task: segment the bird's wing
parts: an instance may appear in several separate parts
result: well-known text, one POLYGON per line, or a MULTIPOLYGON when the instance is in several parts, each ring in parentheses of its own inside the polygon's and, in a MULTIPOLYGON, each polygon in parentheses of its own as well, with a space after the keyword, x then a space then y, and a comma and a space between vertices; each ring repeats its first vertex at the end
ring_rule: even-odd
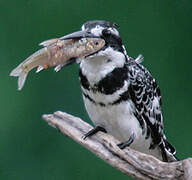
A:
POLYGON ((156 147, 158 145, 162 145, 164 149, 166 147, 167 151, 173 154, 175 153, 175 149, 166 141, 166 138, 163 131, 163 119, 161 109, 161 97, 160 90, 155 80, 151 75, 148 70, 141 65, 133 61, 127 64, 128 70, 128 75, 130 82, 129 91, 130 97, 134 104, 136 108, 135 115, 139 121, 140 124, 143 130, 143 134, 145 133, 147 139, 150 135, 152 139, 153 140, 150 147, 152 149, 156 147))

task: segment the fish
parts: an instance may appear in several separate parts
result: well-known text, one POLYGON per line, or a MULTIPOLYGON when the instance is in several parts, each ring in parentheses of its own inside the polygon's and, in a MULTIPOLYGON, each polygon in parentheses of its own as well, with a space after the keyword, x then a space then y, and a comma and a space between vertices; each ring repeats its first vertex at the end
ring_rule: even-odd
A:
POLYGON ((105 43, 104 39, 98 38, 90 38, 72 39, 68 39, 64 40, 61 38, 57 38, 53 39, 47 40, 39 44, 40 45, 44 47, 34 53, 17 66, 16 68, 11 71, 10 76, 13 76, 18 77, 18 90, 22 89, 26 80, 26 78, 28 74, 33 68, 37 67, 36 73, 37 71, 37 73, 43 70, 43 69, 47 69, 50 67, 55 67, 55 71, 57 72, 64 66, 72 63, 79 59, 83 58, 95 53, 104 47, 105 43))

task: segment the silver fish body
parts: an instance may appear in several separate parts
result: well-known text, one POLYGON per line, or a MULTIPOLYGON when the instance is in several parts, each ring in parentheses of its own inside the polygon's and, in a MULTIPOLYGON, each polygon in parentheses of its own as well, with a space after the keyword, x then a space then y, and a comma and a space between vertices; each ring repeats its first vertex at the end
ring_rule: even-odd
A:
POLYGON ((18 77, 18 90, 21 90, 25 82, 27 75, 29 71, 36 67, 38 67, 36 72, 38 72, 44 69, 46 69, 50 67, 54 67, 56 66, 55 70, 58 71, 63 66, 68 63, 68 61, 72 58, 82 58, 96 52, 102 48, 105 44, 105 40, 98 38, 85 38, 79 39, 73 40, 75 39, 64 40, 57 38, 58 39, 53 39, 42 42, 43 43, 39 44, 45 47, 41 49, 36 52, 30 56, 20 64, 14 69, 12 71, 9 76, 14 76, 18 77))

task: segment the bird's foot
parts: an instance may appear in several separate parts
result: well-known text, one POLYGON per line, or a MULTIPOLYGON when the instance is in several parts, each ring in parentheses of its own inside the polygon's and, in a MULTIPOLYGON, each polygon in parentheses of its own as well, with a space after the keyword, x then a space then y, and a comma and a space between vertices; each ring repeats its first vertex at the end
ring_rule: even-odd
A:
POLYGON ((121 149, 123 149, 131 145, 133 142, 135 138, 135 134, 133 133, 132 133, 129 139, 127 139, 129 140, 118 144, 116 145, 121 149))
POLYGON ((108 132, 104 129, 104 128, 100 126, 96 126, 96 127, 87 132, 82 138, 85 140, 86 138, 95 134, 100 131, 106 133, 108 132))

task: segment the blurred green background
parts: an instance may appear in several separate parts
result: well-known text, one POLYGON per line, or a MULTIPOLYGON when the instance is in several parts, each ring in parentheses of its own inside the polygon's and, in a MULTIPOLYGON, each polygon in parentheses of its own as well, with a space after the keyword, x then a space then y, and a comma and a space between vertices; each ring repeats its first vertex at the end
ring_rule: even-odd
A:
POLYGON ((191 56, 192 48, 191 42, 192 38, 192 1, 188 0, 150 0, 146 1, 140 0, 128 1, 96 0, 81 0, 77 1, 57 0, 14 0, 10 1, 0 0, 0 74, 1 80, 0 105, 0 180, 54 180, 65 179, 69 180, 82 179, 115 179, 120 178, 121 180, 129 178, 111 167, 91 153, 46 124, 41 117, 43 113, 51 113, 57 110, 61 110, 82 118, 88 122, 91 123, 85 111, 80 91, 78 77, 78 65, 73 65, 65 68, 56 74, 52 69, 36 74, 32 71, 29 75, 25 85, 21 92, 17 91, 17 79, 9 76, 11 70, 32 53, 40 48, 38 45, 41 41, 56 37, 59 37, 79 29, 82 23, 88 20, 99 19, 103 19, 113 21, 120 25, 120 32, 129 55, 135 57, 140 53, 144 55, 145 59, 144 64, 150 71, 157 80, 161 88, 163 99, 163 104, 164 122, 168 139, 177 149, 177 156, 181 159, 192 156, 192 119, 191 115, 192 99, 192 76, 191 71, 192 60, 191 56))

